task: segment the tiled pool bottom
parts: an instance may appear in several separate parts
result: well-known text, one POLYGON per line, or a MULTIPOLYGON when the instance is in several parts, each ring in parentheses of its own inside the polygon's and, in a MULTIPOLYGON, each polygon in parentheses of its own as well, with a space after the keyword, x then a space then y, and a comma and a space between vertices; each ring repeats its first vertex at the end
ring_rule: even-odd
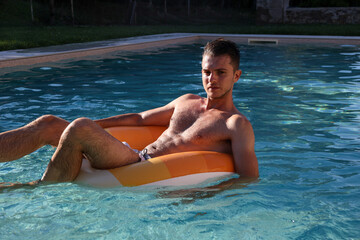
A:
MULTIPOLYGON (((360 84, 359 45, 340 45, 336 47, 316 47, 312 45, 272 46, 239 45, 242 53, 241 67, 243 74, 234 91, 234 103, 252 122, 256 137, 256 150, 260 167, 260 181, 244 186, 240 184, 224 191, 214 192, 203 189, 193 194, 175 192, 170 188, 130 188, 96 189, 70 183, 2 191, 0 195, 0 229, 5 239, 56 239, 73 238, 138 239, 142 238, 175 239, 311 239, 315 238, 336 239, 357 238, 359 234, 359 174, 360 84)), ((204 96, 200 76, 201 44, 192 44, 135 54, 122 52, 114 53, 115 57, 95 60, 80 60, 55 66, 38 66, 27 70, 0 75, 0 132, 18 127, 43 114, 54 114, 70 120, 83 116, 95 119, 128 112, 136 112, 163 105, 180 95, 190 92, 204 96)), ((0 181, 29 181, 39 178, 53 152, 52 148, 45 148, 17 161, 0 164, 0 181)))

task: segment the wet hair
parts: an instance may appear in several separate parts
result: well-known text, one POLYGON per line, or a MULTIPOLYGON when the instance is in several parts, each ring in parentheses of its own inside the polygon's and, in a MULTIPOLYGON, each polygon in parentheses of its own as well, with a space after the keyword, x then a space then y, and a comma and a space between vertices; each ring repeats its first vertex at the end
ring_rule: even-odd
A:
POLYGON ((206 55, 215 56, 215 57, 223 55, 228 55, 231 59, 231 63, 235 71, 239 69, 240 59, 240 52, 237 46, 234 42, 220 38, 217 39, 207 43, 204 49, 203 56, 206 55))

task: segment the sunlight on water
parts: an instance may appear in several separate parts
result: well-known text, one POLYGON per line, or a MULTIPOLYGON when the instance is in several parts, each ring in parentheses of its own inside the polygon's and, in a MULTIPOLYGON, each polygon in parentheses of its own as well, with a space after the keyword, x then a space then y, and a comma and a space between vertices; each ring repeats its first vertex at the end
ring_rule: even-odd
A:
MULTIPOLYGON (((0 190, 0 223, 1 239, 344 239, 357 239, 360 235, 360 134, 360 61, 359 46, 352 45, 332 46, 291 45, 287 46, 254 46, 240 45, 242 76, 234 90, 234 101, 237 108, 252 121, 256 137, 256 150, 260 167, 260 181, 249 184, 235 184, 229 188, 216 191, 204 188, 218 183, 204 183, 195 189, 155 188, 146 187, 101 189, 69 183, 0 190)), ((119 52, 103 59, 77 61, 48 66, 35 66, 31 69, 2 74, 0 69, 0 132, 19 127, 44 114, 54 114, 69 120, 84 116, 94 119, 130 112, 137 112, 164 105, 178 96, 189 92, 205 96, 201 81, 201 45, 194 44, 141 53, 119 52)), ((0 164, 0 182, 28 182, 41 177, 55 149, 47 146, 19 160, 0 164)))

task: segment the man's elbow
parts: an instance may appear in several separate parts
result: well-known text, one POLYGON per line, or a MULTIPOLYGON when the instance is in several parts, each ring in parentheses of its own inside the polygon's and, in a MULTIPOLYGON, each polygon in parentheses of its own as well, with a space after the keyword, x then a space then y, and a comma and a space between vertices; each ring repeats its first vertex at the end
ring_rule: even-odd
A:
POLYGON ((245 158, 248 159, 247 161, 242 163, 235 167, 236 173, 237 173, 242 177, 258 178, 259 176, 259 171, 258 162, 256 156, 255 156, 251 158, 245 158))
POLYGON ((255 178, 255 179, 259 178, 259 172, 257 168, 256 170, 240 171, 242 170, 238 171, 237 170, 237 174, 241 175, 239 176, 242 177, 251 178, 255 178))

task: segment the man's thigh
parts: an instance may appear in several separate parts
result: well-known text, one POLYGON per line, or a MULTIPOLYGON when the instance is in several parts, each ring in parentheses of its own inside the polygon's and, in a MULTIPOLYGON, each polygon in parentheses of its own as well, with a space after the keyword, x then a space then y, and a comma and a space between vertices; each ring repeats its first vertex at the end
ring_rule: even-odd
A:
POLYGON ((115 138, 95 123, 93 122, 89 124, 89 128, 84 131, 85 132, 82 140, 83 152, 85 156, 91 163, 92 167, 102 169, 106 169, 118 167, 136 162, 138 161, 139 155, 120 141, 115 138))

